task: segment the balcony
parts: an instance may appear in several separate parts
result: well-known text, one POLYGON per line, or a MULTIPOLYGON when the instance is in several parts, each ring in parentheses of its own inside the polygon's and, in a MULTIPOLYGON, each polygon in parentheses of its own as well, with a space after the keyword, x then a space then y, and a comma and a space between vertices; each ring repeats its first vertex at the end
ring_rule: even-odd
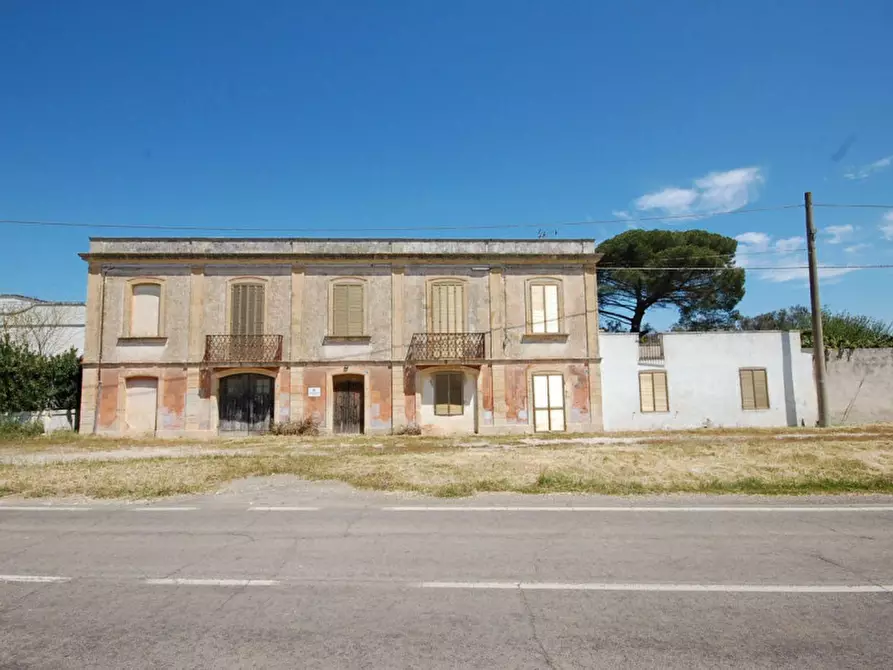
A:
POLYGON ((407 355, 407 361, 414 362, 459 362, 485 359, 485 338, 484 333, 415 333, 412 337, 407 355))
POLYGON ((206 344, 204 358, 204 363, 208 364, 259 363, 279 363, 282 359, 283 335, 206 335, 206 344))
POLYGON ((639 362, 650 363, 662 363, 664 360, 664 355, 662 334, 656 333, 651 333, 639 335, 638 356, 639 362))

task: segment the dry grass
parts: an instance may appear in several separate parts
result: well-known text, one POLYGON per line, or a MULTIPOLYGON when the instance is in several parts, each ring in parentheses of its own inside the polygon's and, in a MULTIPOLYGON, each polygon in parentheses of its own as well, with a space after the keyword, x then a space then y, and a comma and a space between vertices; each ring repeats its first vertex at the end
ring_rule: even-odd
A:
MULTIPOLYGON (((622 494, 678 492, 728 492, 774 494, 857 492, 893 492, 893 431, 889 426, 853 435, 846 431, 815 432, 741 431, 719 435, 666 433, 643 442, 584 444, 561 439, 530 447, 516 441, 488 440, 490 447, 462 447, 457 440, 402 437, 351 440, 278 438, 231 441, 234 446, 254 448, 251 454, 202 455, 199 449, 193 456, 122 461, 79 461, 41 465, 0 465, 0 495, 47 496, 82 495, 91 497, 142 498, 209 491, 228 481, 252 475, 291 474, 311 480, 340 480, 360 488, 416 492, 439 496, 469 495, 481 491, 509 491, 527 493, 572 492, 622 494)), ((220 441, 201 443, 219 449, 220 441)))

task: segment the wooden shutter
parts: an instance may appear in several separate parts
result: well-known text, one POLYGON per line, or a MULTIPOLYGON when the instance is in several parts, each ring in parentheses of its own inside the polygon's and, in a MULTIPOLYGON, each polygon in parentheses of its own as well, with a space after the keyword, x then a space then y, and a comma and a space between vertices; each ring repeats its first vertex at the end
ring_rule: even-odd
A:
POLYGON ((740 369, 739 374, 741 391, 742 409, 747 410, 752 410, 756 409, 756 403, 754 389, 754 370, 740 369))
POLYGON ((652 377, 654 393, 654 412, 669 412, 667 381, 667 376, 665 372, 653 372, 652 377))
POLYGON ((754 398, 755 409, 760 410, 769 409, 768 387, 767 380, 767 373, 765 369, 757 369, 752 371, 753 378, 754 398))
POLYGON ((364 287, 360 284, 337 284, 333 286, 332 299, 332 320, 331 335, 339 337, 359 337, 364 335, 364 297, 363 293, 364 287))
POLYGON ((434 284, 431 290, 431 304, 430 308, 431 320, 431 332, 438 333, 459 333, 465 331, 464 304, 464 286, 460 284, 434 284))
POLYGON ((434 394, 435 416, 452 416, 464 414, 464 375, 459 372, 438 373, 434 377, 434 394))
POLYGON ((652 373, 648 372, 639 372, 640 398, 640 408, 642 413, 655 411, 654 390, 654 382, 652 373))
POLYGON ((265 287, 257 284, 237 284, 232 286, 231 315, 231 335, 260 335, 264 333, 264 315, 265 287))

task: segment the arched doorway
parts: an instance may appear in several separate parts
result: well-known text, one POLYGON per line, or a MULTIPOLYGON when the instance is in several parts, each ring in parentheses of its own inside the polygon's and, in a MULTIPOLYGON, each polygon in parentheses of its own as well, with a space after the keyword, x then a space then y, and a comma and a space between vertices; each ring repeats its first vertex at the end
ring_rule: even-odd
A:
POLYGON ((364 430, 364 408, 365 404, 364 391, 364 380, 362 376, 356 375, 341 375, 333 378, 334 401, 333 406, 333 432, 344 434, 362 434, 364 430))
POLYGON ((273 416, 273 402, 274 378, 256 373, 241 373, 220 378, 219 395, 219 431, 234 434, 257 434, 269 431, 273 416))

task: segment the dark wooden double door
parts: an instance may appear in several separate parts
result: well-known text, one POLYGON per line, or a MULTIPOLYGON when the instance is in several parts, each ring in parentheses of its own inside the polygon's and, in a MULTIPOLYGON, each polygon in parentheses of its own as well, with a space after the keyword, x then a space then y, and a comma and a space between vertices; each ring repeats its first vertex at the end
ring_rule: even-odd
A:
POLYGON ((247 373, 228 376, 220 379, 219 396, 219 432, 251 435, 269 431, 273 417, 273 407, 274 379, 264 375, 247 373))
POLYGON ((336 377, 333 381, 334 400, 333 409, 333 429, 335 433, 346 434, 360 434, 364 432, 364 383, 362 378, 340 378, 336 377))

